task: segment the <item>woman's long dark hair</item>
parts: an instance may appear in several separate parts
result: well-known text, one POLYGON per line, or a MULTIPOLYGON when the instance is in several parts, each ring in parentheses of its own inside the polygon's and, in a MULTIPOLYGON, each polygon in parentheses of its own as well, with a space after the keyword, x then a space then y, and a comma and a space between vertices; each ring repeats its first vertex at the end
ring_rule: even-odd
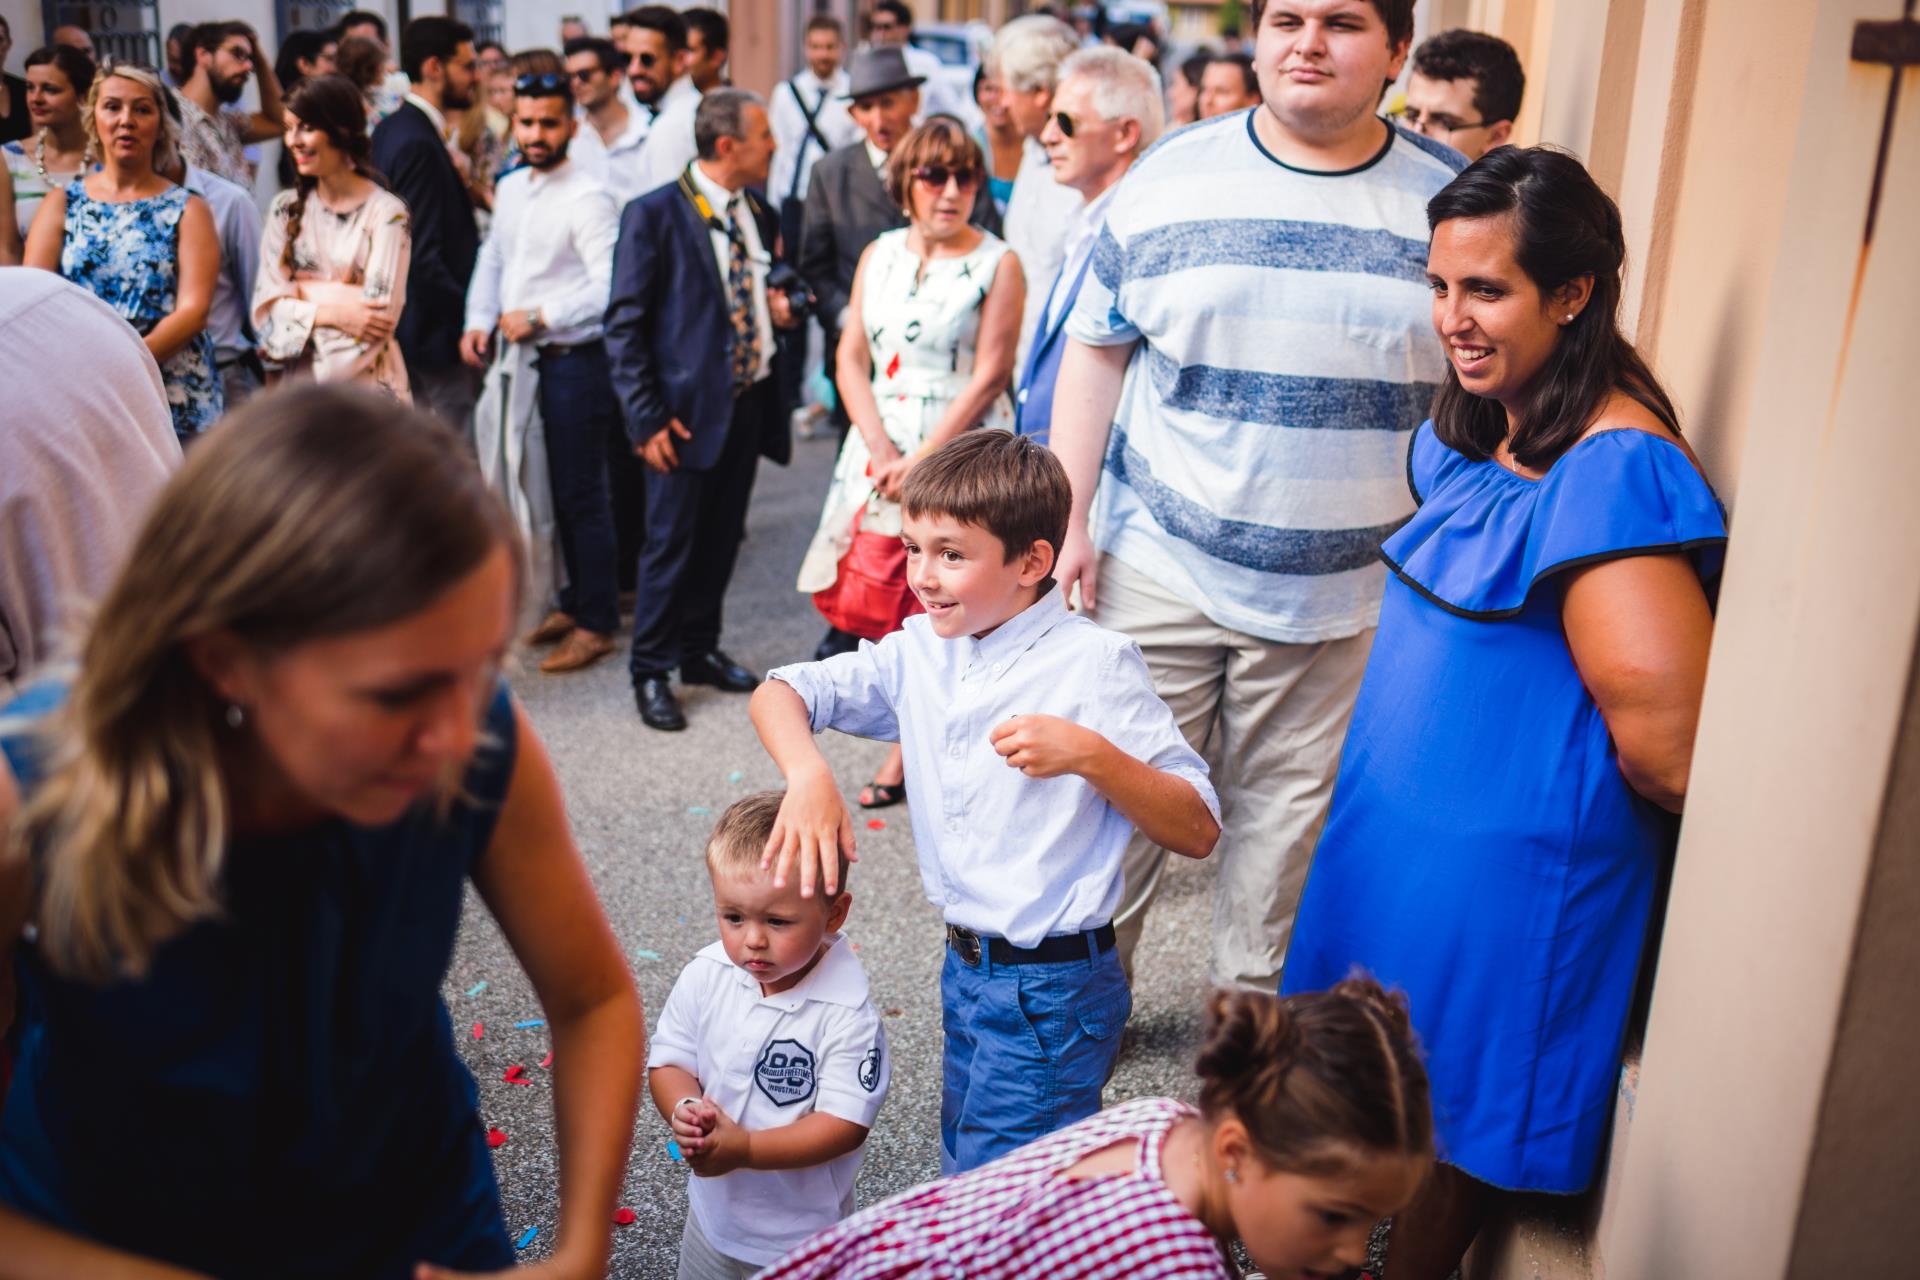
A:
MULTIPOLYGON (((375 182, 380 182, 370 163, 370 146, 364 97, 351 80, 335 73, 305 79, 286 101, 284 109, 306 126, 323 132, 331 145, 347 156, 355 172, 375 182)), ((293 270, 294 244, 300 233, 305 207, 318 182, 314 177, 299 174, 295 181, 296 199, 289 202, 287 235, 281 263, 290 274, 293 270)))
MULTIPOLYGON (((1434 196, 1427 206, 1430 231, 1450 219, 1511 216, 1516 261, 1543 296, 1583 276, 1592 277, 1591 297, 1576 318, 1564 326, 1555 347, 1535 379, 1508 443, 1513 458, 1523 466, 1544 470, 1581 437, 1608 398, 1617 391, 1633 398, 1678 436, 1678 414, 1655 376, 1616 323, 1625 250, 1619 210, 1576 159, 1555 149, 1504 146, 1488 152, 1434 196)), ((1431 407, 1435 433, 1442 443, 1472 459, 1489 458, 1508 435, 1507 412, 1498 401, 1466 391, 1451 364, 1431 407)))

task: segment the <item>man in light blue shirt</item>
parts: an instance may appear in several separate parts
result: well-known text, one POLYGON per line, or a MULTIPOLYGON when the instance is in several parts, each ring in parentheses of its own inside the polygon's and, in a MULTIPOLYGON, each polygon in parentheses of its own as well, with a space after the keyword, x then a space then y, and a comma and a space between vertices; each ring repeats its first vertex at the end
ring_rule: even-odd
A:
POLYGON ((1097 1111, 1131 1004, 1109 921, 1122 893, 1121 856, 1135 825, 1175 852, 1205 858, 1218 834, 1218 807, 1205 764, 1181 736, 1132 642, 1068 612, 1052 580, 1053 544, 1063 536, 1070 502, 1064 471, 1042 445, 998 430, 966 432, 912 468, 902 493, 908 581, 926 610, 883 639, 829 659, 775 669, 754 696, 753 721, 790 785, 767 850, 776 856, 776 885, 796 860, 805 895, 820 871, 827 893, 836 891, 837 852, 852 853, 852 821, 811 735, 825 728, 900 743, 924 891, 945 916, 949 945, 941 982, 944 1014, 943 1172, 968 1170, 1097 1111))
MULTIPOLYGON (((1385 578, 1377 547, 1413 510, 1404 472, 1410 438, 1445 370, 1425 280, 1426 202, 1464 166, 1456 152, 1394 128, 1376 114, 1382 87, 1398 74, 1411 39, 1413 0, 1254 0, 1261 105, 1188 127, 1135 164, 1109 213, 1073 314, 1055 394, 1051 442, 1073 479, 1074 514, 1058 575, 1100 622, 1135 638, 1190 742, 1215 751, 1228 808, 1210 949, 1213 982, 1272 991, 1279 977, 1309 856, 1325 817, 1344 733, 1367 657, 1385 578)), ((1117 919, 1129 955, 1165 856, 1139 840, 1128 855, 1128 899, 1117 919)))

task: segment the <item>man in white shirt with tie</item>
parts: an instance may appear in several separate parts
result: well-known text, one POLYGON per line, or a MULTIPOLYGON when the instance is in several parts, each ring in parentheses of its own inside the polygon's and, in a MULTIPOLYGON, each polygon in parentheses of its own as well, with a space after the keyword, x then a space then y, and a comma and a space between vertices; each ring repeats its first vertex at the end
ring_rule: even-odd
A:
POLYGON ((612 198, 587 172, 567 158, 577 127, 567 77, 544 75, 517 80, 512 130, 527 165, 499 180, 490 235, 482 244, 468 293, 461 356, 470 366, 484 366, 495 327, 502 341, 538 345, 538 401, 544 429, 552 494, 567 581, 554 610, 531 638, 536 643, 561 642, 539 666, 548 674, 577 670, 613 652, 618 623, 615 538, 608 478, 609 441, 619 429, 619 415, 610 380, 602 319, 609 298, 618 221, 612 198))
POLYGON ((595 178, 611 194, 617 209, 641 193, 641 151, 651 132, 651 115, 623 92, 627 55, 609 39, 585 35, 567 41, 563 51, 577 107, 578 126, 570 151, 573 163, 595 178))

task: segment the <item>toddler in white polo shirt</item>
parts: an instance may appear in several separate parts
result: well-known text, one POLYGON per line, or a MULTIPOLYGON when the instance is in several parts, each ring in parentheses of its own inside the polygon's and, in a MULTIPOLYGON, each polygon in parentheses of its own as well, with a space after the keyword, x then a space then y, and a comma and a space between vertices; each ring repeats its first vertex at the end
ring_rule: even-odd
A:
POLYGON ((650 1093, 694 1174, 677 1275, 680 1280, 745 1280, 809 1236, 851 1214, 862 1145, 890 1085, 890 1064, 882 1023, 869 998, 867 977, 840 930, 852 905, 841 863, 838 895, 802 897, 797 883, 780 889, 759 865, 784 793, 763 792, 738 801, 721 815, 706 849, 721 939, 700 952, 676 980, 649 1045, 650 1093))

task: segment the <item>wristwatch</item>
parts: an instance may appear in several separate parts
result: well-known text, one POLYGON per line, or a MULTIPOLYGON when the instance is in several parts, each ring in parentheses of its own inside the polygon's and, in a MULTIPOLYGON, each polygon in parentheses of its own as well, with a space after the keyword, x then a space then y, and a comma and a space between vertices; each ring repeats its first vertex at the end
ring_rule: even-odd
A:
POLYGON ((534 335, 538 335, 545 330, 545 323, 539 308, 526 309, 524 314, 531 331, 534 335))

